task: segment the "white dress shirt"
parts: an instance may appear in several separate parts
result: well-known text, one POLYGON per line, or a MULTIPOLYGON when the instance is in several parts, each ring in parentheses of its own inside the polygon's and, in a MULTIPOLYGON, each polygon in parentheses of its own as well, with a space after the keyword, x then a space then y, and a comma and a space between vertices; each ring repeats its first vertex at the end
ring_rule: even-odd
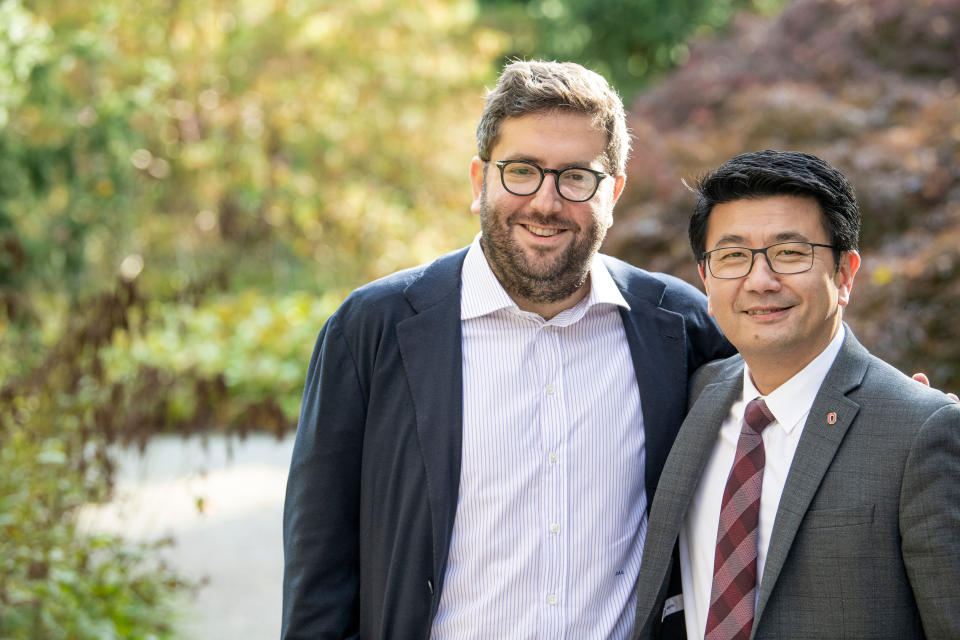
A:
MULTIPOLYGON (((742 397, 733 404, 699 482, 680 533, 680 552, 685 622, 688 640, 700 640, 704 638, 712 584, 717 535, 723 493, 735 456, 736 448, 747 403, 760 395, 744 366, 742 397)), ((842 345, 845 330, 842 325, 827 347, 803 369, 763 399, 776 420, 762 432, 765 456, 758 530, 758 588, 762 577, 772 530, 780 499, 807 416, 823 381, 842 345)))
POLYGON ((637 576, 647 525, 644 473, 644 432, 635 370, 618 308, 628 306, 599 257, 591 265, 589 295, 548 321, 536 314, 520 310, 501 286, 486 261, 477 238, 467 253, 462 271, 463 431, 459 496, 441 601, 430 635, 435 639, 536 639, 629 638, 636 606, 632 591, 637 576))

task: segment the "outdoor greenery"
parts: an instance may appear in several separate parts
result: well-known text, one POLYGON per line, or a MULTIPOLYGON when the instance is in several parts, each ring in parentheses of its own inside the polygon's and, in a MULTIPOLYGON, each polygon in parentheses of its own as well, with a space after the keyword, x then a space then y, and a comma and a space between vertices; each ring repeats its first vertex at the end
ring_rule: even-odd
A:
POLYGON ((140 442, 161 431, 266 429, 280 434, 295 425, 305 366, 320 326, 350 287, 467 242, 474 232, 465 195, 473 128, 504 37, 475 23, 476 6, 463 0, 322 1, 6 0, 0 3, 0 431, 0 638, 176 638, 173 594, 189 587, 157 562, 154 549, 78 529, 78 509, 109 497, 113 473, 111 445, 140 442))
POLYGON ((785 4, 785 0, 650 0, 642 2, 631 0, 479 0, 486 11, 483 19, 511 36, 504 56, 532 57, 576 61, 606 75, 627 100, 640 89, 667 70, 688 61, 690 38, 701 38, 723 30, 737 11, 749 11, 766 15, 773 14, 785 4))
POLYGON ((856 163, 855 184, 873 184, 864 201, 886 213, 866 242, 883 247, 885 233, 901 238, 921 208, 931 208, 931 233, 946 234, 922 265, 896 260, 921 254, 922 237, 890 244, 889 261, 869 276, 886 288, 868 299, 881 317, 879 300, 894 291, 930 331, 910 330, 940 384, 960 379, 951 326, 917 297, 959 296, 955 236, 958 152, 957 80, 940 78, 950 63, 957 13, 924 17, 950 2, 910 9, 906 0, 883 0, 876 14, 851 17, 849 41, 888 59, 885 37, 912 54, 895 57, 870 76, 848 46, 808 46, 853 3, 798 0, 771 34, 730 22, 739 9, 774 15, 785 0, 357 0, 0 0, 0 639, 175 638, 177 597, 191 588, 158 561, 157 545, 138 545, 82 529, 76 517, 81 506, 110 498, 114 469, 112 446, 145 444, 155 433, 287 433, 295 427, 306 364, 320 326, 350 290, 369 280, 467 244, 479 228, 469 211, 468 168, 484 92, 509 56, 573 59, 608 75, 635 109, 630 122, 639 142, 608 249, 647 267, 688 275, 682 226, 686 195, 678 181, 749 145, 825 145, 824 156, 856 163), (890 196, 882 184, 908 185, 921 181, 904 202, 890 196), (684 70, 657 89, 649 83, 690 59, 684 70), (703 44, 719 34, 732 39, 730 46, 703 44), (909 145, 939 145, 929 158, 909 145), (897 275, 914 269, 924 287, 897 275), (849 78, 868 78, 856 91, 849 78), (789 72, 787 87, 771 88, 789 72), (810 87, 833 87, 825 97, 810 87), (902 87, 886 86, 903 73, 902 87))
POLYGON ((130 287, 95 297, 82 312, 70 318, 62 335, 37 368, 23 378, 8 382, 0 392, 0 533, 0 638, 41 640, 52 639, 81 639, 174 638, 176 617, 171 594, 189 587, 151 556, 161 544, 133 545, 113 536, 78 531, 75 515, 83 504, 105 500, 110 490, 113 470, 109 446, 115 439, 119 425, 110 407, 131 398, 121 385, 107 383, 100 353, 114 331, 129 324, 129 311, 139 303, 130 287))
POLYGON ((855 186, 863 218, 860 246, 863 262, 844 318, 866 347, 905 372, 927 371, 935 387, 952 391, 960 390, 960 353, 955 310, 960 304, 960 57, 960 0, 915 3, 908 0, 841 2, 834 0, 794 0, 772 21, 741 16, 723 37, 692 43, 690 61, 635 99, 630 115, 637 151, 628 169, 629 179, 605 248, 628 261, 697 281, 685 232, 692 197, 683 184, 740 152, 761 149, 795 149, 818 154, 840 168, 855 186))

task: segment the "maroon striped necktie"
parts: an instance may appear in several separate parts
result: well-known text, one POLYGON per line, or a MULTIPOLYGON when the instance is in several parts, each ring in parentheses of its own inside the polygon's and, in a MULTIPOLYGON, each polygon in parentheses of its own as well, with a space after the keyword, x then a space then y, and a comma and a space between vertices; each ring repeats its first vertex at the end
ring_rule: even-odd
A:
POLYGON ((747 405, 733 465, 724 490, 718 529, 710 603, 706 627, 705 640, 749 640, 754 619, 755 596, 757 584, 757 548, 759 513, 765 454, 761 433, 775 419, 759 396, 747 405))

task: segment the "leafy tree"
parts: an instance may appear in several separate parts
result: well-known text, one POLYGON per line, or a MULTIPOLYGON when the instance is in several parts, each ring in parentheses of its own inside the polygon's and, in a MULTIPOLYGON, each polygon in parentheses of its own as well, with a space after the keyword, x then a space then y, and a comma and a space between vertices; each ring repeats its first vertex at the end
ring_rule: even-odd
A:
POLYGON ((608 76, 624 95, 630 96, 662 72, 686 61, 689 52, 686 44, 690 38, 724 28, 735 11, 744 10, 771 13, 784 5, 783 0, 481 0, 488 22, 512 34, 512 45, 507 52, 508 56, 535 57, 576 61, 608 76))

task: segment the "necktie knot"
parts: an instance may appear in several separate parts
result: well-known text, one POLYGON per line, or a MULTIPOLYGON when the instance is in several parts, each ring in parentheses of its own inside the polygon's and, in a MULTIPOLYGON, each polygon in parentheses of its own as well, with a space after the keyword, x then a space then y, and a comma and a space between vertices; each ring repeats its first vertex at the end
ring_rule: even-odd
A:
POLYGON ((744 416, 744 421, 755 433, 760 434, 770 424, 776 419, 772 414, 762 398, 758 397, 748 402, 744 416))

